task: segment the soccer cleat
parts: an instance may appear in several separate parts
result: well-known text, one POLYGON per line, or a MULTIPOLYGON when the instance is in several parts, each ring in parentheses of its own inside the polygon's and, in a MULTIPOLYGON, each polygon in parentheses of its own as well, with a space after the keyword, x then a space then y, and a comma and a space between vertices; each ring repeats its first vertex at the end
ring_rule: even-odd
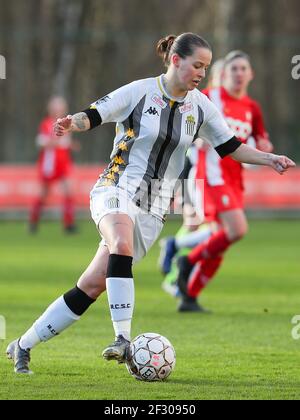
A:
POLYGON ((181 301, 177 309, 180 312, 197 312, 206 313, 208 314, 212 312, 206 309, 197 302, 196 298, 191 297, 187 296, 184 296, 181 301))
POLYGON ((123 363, 128 359, 130 350, 130 341, 126 340, 122 335, 119 335, 113 344, 109 345, 102 353, 103 358, 107 360, 108 361, 113 360, 117 360, 119 364, 120 363, 123 363))
POLYGON ((181 256, 183 257, 179 257, 177 263, 179 271, 177 279, 177 283, 179 290, 182 295, 186 295, 187 293, 187 285, 189 277, 194 267, 189 261, 187 257, 185 256, 181 256))
POLYGON ((171 267, 173 258, 177 252, 176 241, 174 237, 171 237, 164 240, 160 241, 161 250, 159 260, 159 265, 161 270, 163 274, 167 274, 171 271, 171 267))
POLYGON ((6 352, 7 356, 7 358, 14 361, 14 369, 15 373, 20 374, 33 374, 33 372, 29 369, 30 355, 30 349, 24 350, 19 346, 19 338, 8 345, 6 352))

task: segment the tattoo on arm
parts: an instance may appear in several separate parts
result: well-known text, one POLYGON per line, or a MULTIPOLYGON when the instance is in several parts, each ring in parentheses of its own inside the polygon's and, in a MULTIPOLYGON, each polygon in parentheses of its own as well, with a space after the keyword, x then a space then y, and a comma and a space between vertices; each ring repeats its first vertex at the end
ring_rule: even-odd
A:
POLYGON ((73 131, 87 131, 90 127, 90 122, 88 116, 83 112, 81 112, 74 115, 72 121, 72 126, 73 131))

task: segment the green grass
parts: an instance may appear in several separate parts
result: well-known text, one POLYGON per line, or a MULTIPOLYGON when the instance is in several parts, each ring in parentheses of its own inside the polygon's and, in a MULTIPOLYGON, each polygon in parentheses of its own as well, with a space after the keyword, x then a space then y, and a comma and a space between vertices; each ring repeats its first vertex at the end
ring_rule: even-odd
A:
MULTIPOLYGON (((135 267, 136 301, 133 336, 143 332, 158 332, 170 338, 177 352, 177 366, 169 380, 163 383, 141 383, 130 377, 124 366, 105 362, 99 356, 101 351, 112 339, 113 335, 106 297, 102 297, 77 324, 57 338, 33 350, 31 367, 36 373, 31 378, 13 375, 12 365, 4 358, 6 344, 26 330, 50 302, 70 288, 89 262, 97 248, 98 238, 92 222, 81 223, 79 235, 68 237, 63 235, 58 224, 44 223, 38 236, 28 236, 24 225, 20 223, 0 223, 0 313, 7 319, 7 341, 0 341, 0 399, 158 399, 182 400, 189 399, 300 399, 300 382, 299 363, 300 341, 291 339, 292 316, 300 313, 299 279, 300 275, 299 248, 300 222, 252 222, 250 233, 243 242, 233 247, 227 255, 226 262, 216 278, 203 293, 202 303, 213 310, 213 315, 177 314, 175 300, 161 290, 161 276, 156 269, 158 246, 154 247, 146 258, 135 267)), ((163 234, 175 232, 178 223, 168 222, 163 234)))

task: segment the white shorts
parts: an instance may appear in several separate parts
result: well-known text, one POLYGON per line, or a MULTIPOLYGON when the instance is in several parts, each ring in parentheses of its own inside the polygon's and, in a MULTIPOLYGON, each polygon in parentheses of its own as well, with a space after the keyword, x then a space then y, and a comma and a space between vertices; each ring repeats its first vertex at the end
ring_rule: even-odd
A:
MULTIPOLYGON (((109 214, 125 214, 129 216, 133 222, 134 226, 134 253, 133 258, 134 262, 141 260, 147 253, 159 236, 163 227, 163 222, 156 217, 149 213, 144 212, 132 202, 126 191, 113 186, 111 187, 96 187, 91 191, 90 198, 90 206, 92 218, 99 230, 99 223, 103 217, 109 214)), ((106 245, 104 238, 99 245, 106 245)))

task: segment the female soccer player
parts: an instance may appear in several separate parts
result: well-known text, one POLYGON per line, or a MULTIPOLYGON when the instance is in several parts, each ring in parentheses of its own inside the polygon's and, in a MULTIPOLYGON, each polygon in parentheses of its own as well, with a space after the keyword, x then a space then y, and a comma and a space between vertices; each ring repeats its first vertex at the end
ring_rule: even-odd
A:
MULTIPOLYGON (((181 258, 178 262, 181 267, 178 278, 178 285, 183 296, 179 309, 194 311, 200 309, 195 299, 215 274, 223 261, 223 254, 231 245, 244 237, 248 229, 243 200, 243 169, 241 164, 229 156, 221 161, 215 152, 210 146, 198 161, 197 177, 205 180, 205 196, 204 200, 206 216, 217 219, 221 225, 219 231, 204 243, 200 244, 185 258, 181 258), (189 275, 195 265, 198 266, 189 279, 189 275)), ((246 143, 250 137, 254 138, 257 148, 264 152, 271 152, 273 148, 265 129, 261 110, 259 106, 247 93, 249 85, 253 78, 253 73, 249 56, 241 51, 233 51, 225 57, 222 86, 218 88, 210 88, 203 91, 218 108, 237 137, 241 142, 246 143)))
POLYGON ((29 229, 31 233, 36 233, 43 206, 48 195, 51 187, 54 182, 60 182, 62 187, 64 196, 63 209, 63 221, 65 232, 72 233, 76 230, 75 226, 74 215, 73 196, 70 184, 70 175, 72 167, 72 160, 71 151, 74 144, 70 135, 66 135, 62 139, 53 133, 53 125, 57 119, 66 115, 67 111, 67 104, 64 98, 56 96, 50 99, 48 105, 48 115, 41 123, 39 129, 39 133, 37 137, 37 143, 40 149, 38 164, 38 171, 40 186, 40 191, 38 196, 35 200, 30 213, 29 229))
POLYGON ((30 350, 40 342, 49 340, 77 321, 93 302, 106 290, 116 338, 115 342, 107 347, 102 354, 105 359, 124 362, 128 351, 134 302, 134 287, 132 271, 132 263, 143 257, 161 232, 164 216, 168 210, 175 182, 183 171, 186 151, 197 137, 207 137, 222 158, 230 154, 239 161, 270 166, 280 173, 295 165, 290 159, 250 149, 237 140, 216 108, 205 95, 201 94, 196 88, 203 78, 212 58, 211 48, 205 40, 193 33, 185 33, 177 37, 171 35, 159 41, 157 50, 167 66, 167 72, 158 77, 136 81, 120 88, 92 104, 86 111, 59 119, 55 125, 55 132, 59 137, 71 132, 85 131, 107 122, 117 122, 117 127, 111 161, 107 169, 100 177, 91 193, 91 213, 103 240, 95 257, 74 288, 54 302, 26 333, 9 345, 7 351, 8 357, 13 359, 16 373, 29 373, 30 350))

